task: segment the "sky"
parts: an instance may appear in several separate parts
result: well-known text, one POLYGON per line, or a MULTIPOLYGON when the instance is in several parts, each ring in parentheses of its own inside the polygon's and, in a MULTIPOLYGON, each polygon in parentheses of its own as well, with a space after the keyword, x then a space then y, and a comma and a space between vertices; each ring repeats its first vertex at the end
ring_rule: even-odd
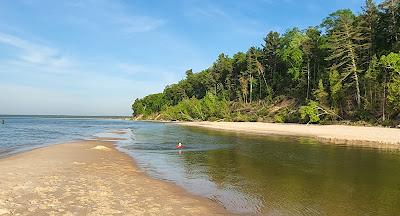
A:
POLYGON ((93 115, 132 115, 131 104, 136 99, 152 93, 161 92, 165 86, 183 79, 186 69, 198 71, 208 68, 221 52, 231 55, 239 51, 245 51, 252 46, 261 46, 263 37, 271 30, 283 33, 289 28, 296 27, 304 28, 317 25, 330 13, 338 9, 348 8, 358 13, 365 0, 199 0, 74 0, 0 0, 0 114, 93 115))

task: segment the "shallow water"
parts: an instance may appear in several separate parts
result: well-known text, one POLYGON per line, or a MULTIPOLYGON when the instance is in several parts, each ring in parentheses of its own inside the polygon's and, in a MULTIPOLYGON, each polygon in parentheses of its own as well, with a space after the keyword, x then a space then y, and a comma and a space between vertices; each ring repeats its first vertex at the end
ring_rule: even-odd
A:
POLYGON ((107 137, 112 136, 129 138, 124 141, 119 141, 118 148, 134 157, 140 167, 154 177, 172 182, 195 194, 204 196, 220 203, 233 212, 243 214, 268 215, 397 215, 400 210, 400 152, 322 144, 311 139, 288 137, 264 136, 248 135, 184 127, 168 123, 132 122, 118 120, 33 118, 6 118, 6 125, 0 125, 0 155, 21 151, 43 145, 93 137, 93 135, 107 137), (125 135, 107 134, 106 131, 124 130, 129 132, 125 135), (181 142, 188 147, 181 151, 175 150, 175 144, 181 142))
POLYGON ((400 153, 396 151, 382 151, 373 149, 321 144, 311 139, 301 138, 279 137, 248 135, 177 126, 172 124, 148 123, 143 123, 131 129, 129 140, 121 143, 119 147, 134 157, 142 168, 149 172, 154 177, 171 181, 183 187, 193 193, 207 197, 221 203, 228 209, 236 213, 264 215, 397 215, 400 211, 400 153), (176 142, 181 142, 188 147, 180 152, 174 149, 176 142))

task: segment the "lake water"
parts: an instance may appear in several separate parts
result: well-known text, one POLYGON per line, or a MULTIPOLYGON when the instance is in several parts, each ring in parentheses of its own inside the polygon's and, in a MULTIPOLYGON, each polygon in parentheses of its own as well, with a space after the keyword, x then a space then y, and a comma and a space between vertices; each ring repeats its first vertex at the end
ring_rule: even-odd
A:
POLYGON ((50 144, 61 143, 80 139, 93 138, 96 134, 109 131, 129 128, 131 122, 119 120, 91 118, 66 118, 44 117, 20 116, 0 116, 0 157, 50 144), (3 119, 6 124, 1 124, 3 119))
POLYGON ((400 209, 400 152, 322 144, 311 139, 299 138, 247 135, 178 126, 170 123, 133 122, 114 120, 86 119, 57 119, 28 118, 24 119, 7 119, 7 125, 0 125, 0 148, 5 152, 16 151, 44 144, 93 137, 93 135, 115 130, 125 130, 127 139, 118 143, 118 148, 132 156, 140 167, 153 177, 172 182, 195 194, 207 197, 221 204, 231 211, 239 214, 264 215, 399 215, 400 209), (181 142, 188 147, 182 151, 175 150, 175 144, 181 142))

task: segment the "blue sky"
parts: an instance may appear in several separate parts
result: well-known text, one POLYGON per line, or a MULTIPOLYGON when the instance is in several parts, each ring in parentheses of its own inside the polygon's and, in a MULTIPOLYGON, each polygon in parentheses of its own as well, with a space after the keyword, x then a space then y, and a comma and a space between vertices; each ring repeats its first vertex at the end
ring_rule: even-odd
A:
POLYGON ((130 105, 135 98, 162 91, 165 85, 175 82, 183 78, 185 70, 192 68, 195 72, 209 67, 221 52, 231 55, 238 51, 245 51, 251 46, 259 46, 268 31, 273 30, 280 32, 295 26, 302 28, 319 24, 329 13, 342 8, 349 8, 358 12, 363 4, 364 0, 223 0, 149 0, 145 1, 99 0, 67 0, 63 1, 43 0, 1 0, 0 5, 0 114, 62 114, 85 115, 131 115, 130 105))

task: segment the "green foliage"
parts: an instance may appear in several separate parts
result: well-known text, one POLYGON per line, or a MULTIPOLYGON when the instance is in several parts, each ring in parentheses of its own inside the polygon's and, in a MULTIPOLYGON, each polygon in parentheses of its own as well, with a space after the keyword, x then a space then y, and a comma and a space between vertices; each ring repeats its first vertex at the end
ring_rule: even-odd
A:
POLYGON ((184 99, 188 97, 187 96, 183 87, 182 89, 182 85, 176 84, 172 84, 174 85, 167 86, 164 91, 165 98, 168 100, 171 105, 175 105, 177 104, 184 99))
POLYGON ((380 97, 378 96, 383 90, 383 88, 386 88, 384 84, 382 84, 383 80, 382 79, 382 66, 375 54, 371 59, 367 70, 364 77, 365 81, 365 88, 364 107, 365 111, 372 115, 373 112, 380 109, 382 102, 381 100, 380 102, 380 97))
POLYGON ((315 97, 318 102, 323 105, 327 105, 328 103, 328 96, 329 96, 327 92, 325 91, 325 87, 324 87, 322 79, 320 79, 319 82, 318 87, 314 92, 315 97))
POLYGON ((319 123, 329 120, 353 121, 384 122, 388 124, 398 118, 400 111, 400 24, 400 0, 385 0, 376 6, 372 0, 366 0, 362 12, 357 15, 350 10, 339 10, 329 15, 319 27, 310 27, 304 30, 292 28, 282 35, 272 31, 265 36, 262 47, 251 47, 245 52, 238 52, 231 57, 222 53, 209 68, 198 72, 187 70, 185 78, 177 83, 167 86, 162 93, 149 95, 141 99, 136 99, 132 105, 133 113, 136 117, 191 121, 200 120, 300 122, 319 123), (296 105, 288 107, 286 103, 272 104, 280 98, 292 98, 296 105), (307 105, 300 107, 298 106, 306 101, 307 105))
POLYGON ((297 80, 300 78, 302 66, 303 64, 303 50, 301 49, 301 45, 302 45, 305 39, 305 37, 302 32, 301 32, 296 28, 287 32, 284 36, 282 40, 283 42, 283 49, 281 50, 281 54, 282 58, 288 65, 288 71, 290 75, 291 75, 293 80, 297 80))
POLYGON ((400 53, 390 53, 390 54, 386 56, 384 54, 381 58, 381 63, 386 67, 390 69, 395 73, 398 75, 400 75, 400 53))
POLYGON ((202 109, 205 114, 206 118, 208 119, 212 117, 219 118, 217 119, 222 119, 228 116, 230 112, 229 107, 229 103, 224 99, 221 100, 217 98, 214 94, 210 93, 208 93, 205 98, 202 99, 202 109))
POLYGON ((133 112, 134 110, 134 115, 142 115, 146 116, 150 115, 154 113, 160 112, 163 107, 169 105, 168 101, 165 99, 164 94, 160 93, 159 94, 155 94, 149 95, 147 96, 142 99, 136 99, 132 106, 133 112))
POLYGON ((359 76, 360 70, 360 60, 363 53, 368 48, 369 44, 365 42, 366 38, 358 25, 357 27, 356 17, 350 10, 343 10, 342 11, 338 11, 332 14, 325 20, 328 32, 329 32, 329 46, 331 53, 327 60, 330 61, 337 62, 336 67, 346 73, 345 78, 353 75, 352 79, 347 79, 355 86, 356 101, 359 108, 361 104, 361 97, 359 76))
POLYGON ((392 104, 392 108, 397 111, 400 111, 400 77, 394 77, 390 83, 388 85, 388 93, 389 93, 388 97, 388 101, 392 104))
POLYGON ((281 112, 276 114, 275 114, 274 118, 274 122, 277 123, 284 123, 285 121, 285 113, 281 112))
POLYGON ((390 53, 389 55, 381 57, 381 63, 388 69, 389 73, 390 81, 387 85, 388 91, 388 97, 387 95, 388 100, 391 105, 392 110, 396 112, 397 115, 400 110, 400 52, 399 54, 395 53, 390 53))
POLYGON ((309 102, 306 106, 302 106, 300 109, 300 113, 301 119, 306 120, 308 120, 308 123, 316 123, 320 122, 320 119, 318 109, 318 103, 314 101, 309 101, 309 102))
POLYGON ((332 103, 332 107, 336 108, 339 106, 341 97, 342 97, 342 90, 343 86, 341 81, 339 72, 336 69, 332 69, 329 74, 330 93, 332 103))
POLYGON ((228 118, 230 113, 228 101, 222 99, 218 99, 215 95, 211 93, 207 93, 206 97, 200 100, 195 98, 185 99, 174 106, 170 106, 161 113, 164 119, 173 120, 193 121, 194 120, 214 120, 228 118))

